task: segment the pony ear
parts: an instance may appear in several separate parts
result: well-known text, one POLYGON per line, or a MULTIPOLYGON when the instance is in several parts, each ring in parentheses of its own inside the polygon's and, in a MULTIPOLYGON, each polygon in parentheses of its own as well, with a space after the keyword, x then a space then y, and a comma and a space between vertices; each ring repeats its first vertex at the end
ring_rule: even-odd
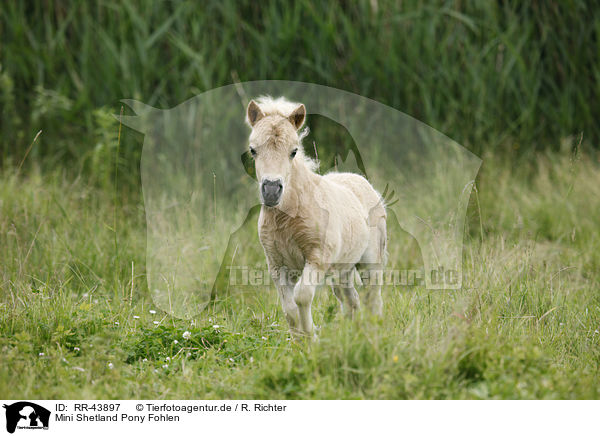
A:
POLYGON ((304 104, 300 104, 292 113, 288 118, 291 123, 297 130, 301 128, 304 123, 306 115, 306 110, 304 104))
POLYGON ((260 108, 257 103, 253 100, 251 100, 247 108, 247 113, 246 122, 252 127, 261 119, 265 116, 264 112, 260 108))

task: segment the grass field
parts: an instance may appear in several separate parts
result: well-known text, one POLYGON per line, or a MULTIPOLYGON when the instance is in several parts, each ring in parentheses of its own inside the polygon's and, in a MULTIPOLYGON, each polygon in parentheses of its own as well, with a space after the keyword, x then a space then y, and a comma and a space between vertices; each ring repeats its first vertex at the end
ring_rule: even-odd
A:
MULTIPOLYGON (((0 398, 600 398, 600 361, 600 105, 600 8, 581 0, 554 2, 423 0, 299 1, 293 3, 241 1, 99 1, 51 0, 40 2, 3 2, 0 6, 0 398), (161 109, 170 108, 214 88, 256 80, 283 80, 326 85, 373 99, 412 116, 448 136, 484 159, 467 213, 463 257, 463 288, 459 291, 429 291, 420 287, 389 287, 384 290, 385 314, 380 321, 365 316, 353 321, 340 317, 331 291, 319 289, 314 307, 320 342, 308 344, 291 341, 274 289, 219 289, 216 302, 194 320, 174 319, 153 304, 146 280, 146 220, 141 187, 142 135, 127 128, 119 130, 112 115, 119 112, 121 98, 132 98, 161 109)), ((314 116, 310 125, 323 162, 330 162, 349 140, 347 131, 314 116)), ((389 244, 392 260, 402 268, 421 268, 420 248, 408 233, 394 231, 389 244)), ((264 256, 255 235, 235 261, 264 268, 264 256)), ((226 169, 223 146, 213 159, 226 169)), ((232 124, 213 129, 217 135, 232 124)))
MULTIPOLYGON (((347 320, 338 316, 334 298, 326 288, 317 292, 314 321, 321 327, 317 344, 291 342, 275 292, 248 290, 211 307, 193 321, 174 319, 154 307, 145 282, 145 217, 139 194, 92 187, 85 178, 66 177, 61 171, 41 172, 34 163, 26 175, 7 168, 0 178, 0 398, 291 398, 385 398, 600 398, 600 328, 600 174, 598 158, 592 153, 540 153, 526 164, 486 155, 469 207, 465 237, 463 290, 457 291, 429 291, 416 287, 385 288, 384 319, 347 320)), ((402 241, 390 241, 390 247, 398 256, 415 256, 415 251, 402 241)))

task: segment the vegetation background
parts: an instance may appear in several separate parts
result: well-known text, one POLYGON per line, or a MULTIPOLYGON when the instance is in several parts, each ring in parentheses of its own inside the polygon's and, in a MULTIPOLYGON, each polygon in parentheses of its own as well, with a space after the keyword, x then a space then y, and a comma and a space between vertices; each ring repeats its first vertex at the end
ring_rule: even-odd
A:
MULTIPOLYGON (((600 9, 594 1, 387 1, 297 2, 87 1, 46 1, 1 3, 0 15, 0 397, 89 398, 217 398, 258 397, 299 398, 598 398, 600 306, 600 176, 598 154, 600 131, 600 9), (166 109, 207 90, 231 83, 269 79, 298 80, 340 88, 383 102, 438 129, 485 159, 469 209, 465 243, 465 287, 456 293, 413 288, 387 289, 384 320, 339 320, 333 296, 319 292, 316 319, 322 327, 320 342, 310 347, 290 341, 274 293, 251 292, 211 308, 191 322, 174 319, 153 309, 144 277, 145 221, 138 170, 143 136, 119 125, 111 114, 121 111, 120 98, 132 98, 166 109)), ((419 266, 418 248, 407 239, 393 243, 394 254, 419 266)), ((263 262, 259 250, 254 262, 263 262)))

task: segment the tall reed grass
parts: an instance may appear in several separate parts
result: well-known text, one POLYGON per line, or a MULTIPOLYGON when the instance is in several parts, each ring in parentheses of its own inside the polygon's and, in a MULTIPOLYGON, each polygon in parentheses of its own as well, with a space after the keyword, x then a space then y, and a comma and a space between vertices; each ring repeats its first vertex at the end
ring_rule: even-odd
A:
MULTIPOLYGON (((61 162, 78 162, 81 171, 111 174, 115 143, 115 120, 108 115, 119 112, 121 98, 135 98, 159 107, 171 107, 199 93, 237 80, 280 79, 314 82, 348 90, 381 101, 426 122, 476 152, 497 149, 524 156, 539 148, 558 148, 562 139, 583 134, 583 145, 597 147, 600 134, 599 119, 600 80, 598 33, 600 29, 599 9, 588 2, 571 0, 561 2, 393 1, 321 2, 302 0, 291 3, 240 1, 198 2, 189 1, 59 1, 5 2, 0 6, 0 104, 2 108, 0 136, 0 158, 18 164, 36 132, 44 130, 29 159, 42 158, 49 167, 61 162)), ((124 135, 122 161, 135 168, 141 142, 139 136, 124 135)))

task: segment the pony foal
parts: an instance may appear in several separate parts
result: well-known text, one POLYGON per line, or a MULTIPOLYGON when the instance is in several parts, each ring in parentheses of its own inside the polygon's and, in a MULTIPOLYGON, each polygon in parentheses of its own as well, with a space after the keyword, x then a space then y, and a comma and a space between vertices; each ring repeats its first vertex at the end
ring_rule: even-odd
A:
POLYGON ((263 97, 249 103, 245 120, 252 129, 249 139, 249 148, 254 160, 262 205, 258 223, 259 237, 265 253, 269 270, 278 290, 282 306, 293 335, 315 336, 311 308, 316 286, 324 282, 325 276, 333 274, 339 280, 333 286, 334 293, 344 311, 351 317, 359 307, 359 297, 354 285, 355 267, 362 270, 361 278, 366 289, 365 299, 372 312, 378 315, 382 314, 381 280, 386 254, 386 213, 383 200, 366 179, 357 174, 333 172, 322 176, 315 172, 317 164, 305 155, 301 143, 303 133, 297 134, 305 122, 306 110, 303 104, 290 102, 282 98, 263 97), (300 277, 292 277, 295 271, 300 277))

